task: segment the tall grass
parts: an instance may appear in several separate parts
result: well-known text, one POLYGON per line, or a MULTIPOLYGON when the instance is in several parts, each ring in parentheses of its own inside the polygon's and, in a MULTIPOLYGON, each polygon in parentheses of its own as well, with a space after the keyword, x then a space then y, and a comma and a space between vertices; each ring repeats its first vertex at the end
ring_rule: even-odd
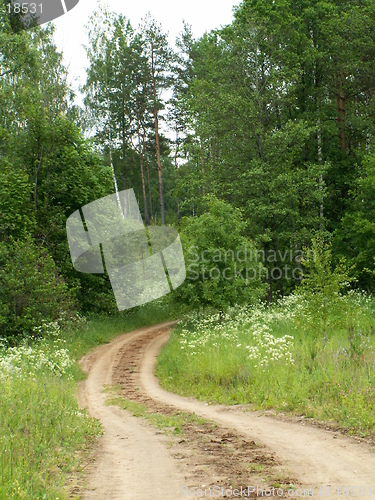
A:
POLYGON ((0 381, 1 398, 0 421, 1 434, 0 443, 0 499, 13 498, 22 499, 41 498, 64 498, 63 487, 67 474, 80 469, 82 457, 75 452, 84 451, 100 431, 98 423, 78 408, 74 397, 75 385, 73 381, 54 377, 43 370, 28 379, 27 373, 0 381))
POLYGON ((167 300, 161 300, 114 317, 98 317, 87 322, 81 321, 75 326, 64 321, 45 324, 35 332, 43 338, 25 340, 23 344, 13 348, 1 347, 0 353, 0 499, 60 499, 75 496, 68 486, 68 478, 82 471, 91 445, 101 432, 99 423, 78 407, 76 396, 77 384, 84 377, 77 361, 89 350, 99 344, 107 342, 119 334, 141 327, 176 318, 178 312, 174 311, 167 300))
POLYGON ((299 297, 291 296, 276 306, 267 308, 263 304, 252 308, 233 308, 221 323, 219 315, 212 315, 201 320, 191 316, 179 324, 159 357, 157 371, 163 386, 168 390, 214 402, 233 404, 252 404, 255 409, 271 409, 303 415, 321 420, 333 420, 349 431, 364 435, 374 434, 375 424, 375 301, 360 294, 353 294, 341 298, 341 311, 336 311, 324 336, 311 335, 305 323, 304 305, 299 297))

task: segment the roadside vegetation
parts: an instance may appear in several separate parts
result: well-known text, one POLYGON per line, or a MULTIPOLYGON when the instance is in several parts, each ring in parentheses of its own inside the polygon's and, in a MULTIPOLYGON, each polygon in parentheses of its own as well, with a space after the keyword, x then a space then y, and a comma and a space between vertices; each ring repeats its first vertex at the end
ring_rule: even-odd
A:
POLYGON ((342 427, 360 435, 367 436, 374 433, 375 423, 375 304, 374 299, 355 293, 342 298, 342 315, 331 315, 332 325, 327 328, 326 338, 320 337, 312 340, 303 325, 304 306, 295 294, 271 307, 264 306, 233 308, 228 311, 221 322, 218 314, 208 315, 199 320, 196 313, 183 320, 174 331, 170 341, 163 351, 158 362, 157 373, 164 389, 188 396, 193 396, 206 401, 230 404, 252 404, 254 409, 270 409, 302 415, 320 420, 334 420, 342 427), (346 315, 348 307, 356 310, 356 322, 346 315))
POLYGON ((19 345, 10 347, 3 344, 0 350, 0 388, 1 394, 0 417, 0 498, 31 499, 51 499, 73 497, 78 476, 82 482, 82 473, 95 440, 101 433, 101 425, 78 406, 76 395, 78 382, 84 378, 77 361, 93 347, 107 342, 121 333, 174 318, 174 314, 166 301, 159 301, 149 305, 140 307, 128 314, 115 317, 99 317, 88 322, 82 317, 76 316, 68 322, 63 320, 47 323, 36 329, 34 336, 27 337, 19 345))
POLYGON ((231 404, 251 404, 254 409, 274 409, 326 421, 333 421, 349 431, 364 436, 375 435, 375 299, 360 291, 347 291, 349 283, 348 272, 342 264, 331 270, 330 249, 315 240, 313 248, 316 256, 302 285, 292 294, 269 306, 261 302, 253 306, 231 307, 223 316, 216 312, 203 316, 197 311, 180 322, 158 360, 157 373, 165 389, 211 402, 231 404))

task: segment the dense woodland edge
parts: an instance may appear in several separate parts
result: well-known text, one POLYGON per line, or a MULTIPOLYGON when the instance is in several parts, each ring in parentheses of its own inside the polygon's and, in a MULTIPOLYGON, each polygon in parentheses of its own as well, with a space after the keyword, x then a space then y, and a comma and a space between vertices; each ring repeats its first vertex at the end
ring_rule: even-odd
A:
MULTIPOLYGON (((0 336, 12 341, 37 332, 45 322, 59 320, 76 314, 117 314, 108 276, 82 274, 73 270, 66 236, 65 221, 77 208, 117 190, 134 188, 145 224, 169 224, 181 233, 188 271, 206 249, 213 260, 216 251, 234 253, 247 247, 259 255, 274 255, 274 259, 262 259, 260 275, 249 281, 231 261, 234 279, 206 279, 202 267, 195 267, 171 299, 194 308, 209 307, 222 311, 234 304, 255 303, 260 299, 273 301, 292 292, 303 280, 303 260, 296 257, 308 248, 324 246, 330 254, 331 269, 344 263, 349 272, 350 287, 374 292, 375 220, 374 201, 375 187, 374 110, 375 68, 375 1, 330 1, 318 0, 294 1, 246 0, 235 9, 233 23, 194 39, 190 26, 185 25, 173 48, 159 23, 148 15, 136 29, 127 18, 101 7, 89 21, 87 51, 89 66, 83 87, 84 107, 76 106, 67 71, 53 41, 53 25, 26 29, 19 14, 10 15, 2 3, 0 14, 0 336), (298 272, 290 276, 273 274, 274 268, 283 268, 286 254, 298 272)), ((259 263, 244 259, 243 269, 258 268, 259 263)))

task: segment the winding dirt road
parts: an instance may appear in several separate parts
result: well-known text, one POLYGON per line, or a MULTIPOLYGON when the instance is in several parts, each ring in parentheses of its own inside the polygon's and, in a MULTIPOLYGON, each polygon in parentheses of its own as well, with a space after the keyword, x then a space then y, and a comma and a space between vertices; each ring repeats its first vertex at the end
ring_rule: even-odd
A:
POLYGON ((190 499, 195 488, 217 488, 223 498, 229 498, 221 488, 243 488, 243 497, 268 496, 304 496, 303 490, 312 490, 314 496, 335 498, 350 497, 375 498, 375 451, 369 445, 341 434, 296 422, 283 421, 260 413, 246 411, 246 407, 231 407, 205 404, 167 392, 160 388, 154 374, 156 358, 166 340, 173 323, 167 323, 121 335, 108 345, 100 346, 80 362, 88 377, 80 388, 79 403, 101 422, 105 430, 95 462, 89 473, 89 486, 84 495, 86 499, 163 500, 185 498, 190 487, 190 499), (182 411, 202 417, 217 424, 197 422, 185 424, 183 437, 168 436, 116 406, 107 406, 105 388, 114 384, 121 385, 123 398, 143 404, 152 412, 164 415, 177 415, 182 411), (275 484, 279 491, 267 495, 275 484))

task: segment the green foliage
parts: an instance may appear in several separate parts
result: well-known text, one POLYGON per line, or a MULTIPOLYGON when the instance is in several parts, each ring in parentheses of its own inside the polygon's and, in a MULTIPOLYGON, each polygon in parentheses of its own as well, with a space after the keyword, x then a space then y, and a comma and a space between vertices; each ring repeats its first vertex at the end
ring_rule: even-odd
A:
POLYGON ((29 334, 44 321, 51 321, 59 318, 62 313, 71 310, 73 306, 67 287, 56 271, 56 267, 52 259, 45 249, 39 248, 29 238, 24 241, 18 240, 12 240, 7 243, 0 243, 0 332, 2 337, 18 337, 29 334))
POLYGON ((352 269, 348 269, 343 259, 332 269, 332 252, 330 244, 326 244, 319 236, 312 239, 312 247, 303 249, 305 254, 301 262, 304 268, 303 276, 301 285, 296 289, 296 293, 304 303, 304 307, 301 312, 301 325, 303 325, 306 332, 314 337, 322 336, 326 339, 328 327, 332 321, 337 322, 337 317, 345 311, 345 304, 342 299, 341 293, 346 290, 354 279, 349 275, 352 269))
POLYGON ((375 155, 371 154, 366 156, 362 164, 361 173, 352 192, 352 200, 348 211, 343 218, 341 226, 335 233, 334 248, 337 255, 341 255, 348 259, 350 264, 355 265, 357 278, 360 286, 372 292, 375 290, 373 277, 375 272, 375 159, 375 155))
POLYGON ((35 229, 36 225, 35 215, 32 209, 31 199, 32 189, 27 174, 23 171, 15 168, 5 160, 0 160, 0 238, 4 240, 10 237, 17 238, 25 237, 35 229))
MULTIPOLYGON (((326 236, 339 227, 342 217, 351 213, 350 192, 361 173, 362 157, 373 149, 374 119, 373 84, 375 77, 372 61, 375 47, 374 2, 335 2, 252 0, 239 4, 231 25, 212 31, 194 42, 186 29, 181 40, 181 67, 175 88, 174 101, 179 108, 179 127, 182 120, 186 127, 180 137, 179 154, 186 160, 179 170, 178 191, 182 215, 205 212, 204 196, 211 193, 244 210, 245 217, 252 222, 248 227, 248 236, 258 241, 266 252, 300 249, 311 242, 312 235, 319 231, 326 236)), ((284 279, 270 283, 270 300, 273 290, 288 294, 295 284, 284 279)), ((362 253, 362 268, 373 268, 372 258, 362 253)))
MULTIPOLYGON (((50 26, 45 29, 36 28, 27 32, 11 33, 0 33, 0 50, 2 69, 2 78, 0 82, 0 99, 4 110, 0 119, 0 241, 6 241, 10 238, 21 240, 33 239, 51 255, 56 265, 56 272, 62 275, 71 292, 85 309, 93 308, 97 311, 113 311, 113 295, 108 278, 84 276, 73 269, 70 257, 65 227, 67 217, 82 206, 113 191, 112 173, 98 154, 94 152, 91 142, 85 140, 75 121, 77 116, 69 105, 72 96, 66 81, 66 71, 62 64, 62 54, 58 53, 52 39, 54 29, 50 26)), ((41 320, 39 316, 34 318, 36 324, 41 320)))
POLYGON ((261 263, 256 262, 256 252, 253 243, 243 236, 246 226, 240 211, 231 207, 230 205, 211 196, 206 198, 207 212, 199 216, 187 218, 182 221, 182 230, 181 234, 185 253, 187 276, 185 283, 177 290, 176 297, 195 308, 199 308, 208 306, 224 312, 230 305, 256 302, 265 292, 265 287, 262 283, 263 267, 261 263))
MULTIPOLYGON (((247 235, 259 243, 265 251, 284 252, 309 243, 311 231, 318 228, 323 222, 319 208, 325 195, 325 187, 321 177, 328 165, 320 164, 312 153, 306 161, 306 149, 316 134, 316 124, 301 115, 291 118, 290 107, 295 97, 295 86, 300 74, 297 57, 290 49, 292 42, 289 37, 289 24, 279 12, 275 22, 283 24, 282 32, 276 33, 280 26, 274 23, 263 24, 265 17, 255 16, 248 4, 243 4, 238 11, 233 25, 207 35, 196 42, 190 42, 190 50, 186 49, 188 60, 187 66, 192 68, 193 76, 189 75, 186 86, 176 87, 176 99, 180 101, 186 116, 186 124, 195 130, 184 140, 187 161, 180 169, 178 183, 182 213, 201 213, 206 210, 202 200, 205 194, 211 193, 242 209, 248 221, 247 235), (285 44, 289 47, 285 52, 279 48, 285 44)), ((294 285, 284 279, 274 283, 270 279, 270 288, 281 289, 286 294, 294 285)))

